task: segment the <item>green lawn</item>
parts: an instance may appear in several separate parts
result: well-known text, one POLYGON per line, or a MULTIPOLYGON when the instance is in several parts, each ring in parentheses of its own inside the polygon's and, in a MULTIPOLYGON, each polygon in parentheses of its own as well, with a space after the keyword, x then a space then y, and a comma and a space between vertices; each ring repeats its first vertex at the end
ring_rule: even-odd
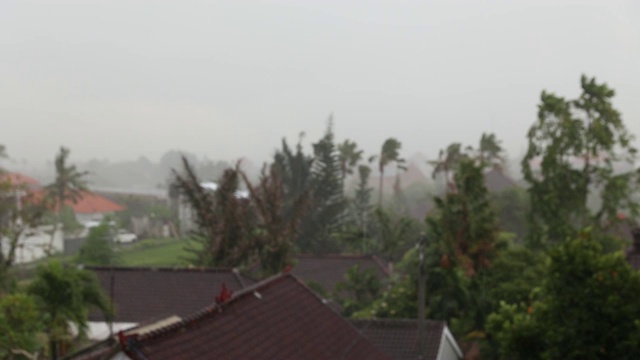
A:
POLYGON ((184 249, 189 240, 181 239, 147 239, 131 245, 125 246, 121 246, 118 251, 117 257, 118 265, 125 266, 185 266, 188 264, 185 258, 191 257, 191 254, 184 249))

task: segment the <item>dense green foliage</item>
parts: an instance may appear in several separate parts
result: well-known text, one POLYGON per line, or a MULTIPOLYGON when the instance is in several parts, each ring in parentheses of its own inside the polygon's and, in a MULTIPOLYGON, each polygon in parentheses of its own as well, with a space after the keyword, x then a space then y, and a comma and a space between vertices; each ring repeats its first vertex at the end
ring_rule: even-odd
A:
POLYGON ((338 283, 333 290, 334 296, 344 309, 344 314, 347 316, 368 306, 379 296, 382 290, 382 283, 376 274, 374 269, 361 269, 358 264, 346 271, 344 277, 344 281, 338 283))
POLYGON ((42 326, 39 313, 34 300, 31 296, 24 294, 11 294, 0 298, 0 359, 21 359, 23 353, 31 354, 38 350, 39 345, 36 339, 37 332, 41 330, 42 326))
POLYGON ((538 107, 538 119, 528 132, 529 148, 522 162, 524 178, 530 183, 529 191, 531 202, 529 242, 533 246, 558 243, 575 236, 580 229, 590 225, 596 232, 619 222, 618 213, 625 213, 636 218, 640 209, 631 195, 636 191, 639 179, 637 170, 626 172, 616 171, 616 165, 634 163, 637 151, 632 144, 633 136, 627 131, 620 114, 611 104, 615 92, 606 85, 597 83, 595 79, 582 76, 581 81, 581 94, 577 99, 569 100, 544 91, 541 96, 541 102, 538 107), (588 204, 591 194, 597 194, 600 204, 596 210, 590 210, 588 204))
POLYGON ((312 205, 305 217, 305 233, 307 238, 300 245, 302 251, 316 253, 333 253, 338 252, 340 247, 334 234, 342 227, 347 204, 343 195, 343 188, 342 173, 338 149, 334 141, 334 135, 332 127, 332 121, 330 120, 324 135, 319 141, 313 144, 314 159, 312 170, 312 205))
POLYGON ((498 351, 493 356, 505 359, 634 359, 640 356, 640 304, 636 298, 640 290, 640 275, 628 265, 620 254, 604 254, 597 240, 584 233, 580 238, 565 242, 550 251, 550 263, 547 276, 540 289, 532 294, 536 300, 528 305, 524 302, 510 304, 503 301, 500 310, 488 318, 488 329, 493 341, 498 344, 498 351))
MULTIPOLYGON (((312 151, 306 154, 301 140, 291 148, 285 139, 259 175, 251 178, 237 167, 221 169, 218 163, 207 173, 182 156, 183 172, 174 172, 174 188, 191 207, 195 228, 189 239, 161 241, 155 247, 143 242, 118 253, 123 264, 224 266, 251 269, 259 278, 275 274, 294 262, 296 253, 375 254, 396 265, 389 281, 380 281, 374 271, 352 267, 335 289, 323 289, 318 283, 309 283, 310 288, 340 304, 347 316, 413 318, 418 314, 419 254, 413 245, 422 231, 427 239, 424 263, 426 278, 426 317, 446 321, 460 342, 480 348, 484 359, 631 359, 640 357, 640 275, 629 267, 621 253, 618 226, 623 219, 630 226, 636 225, 640 211, 637 194, 640 172, 633 167, 636 154, 633 139, 612 103, 614 90, 583 75, 580 96, 570 100, 543 91, 537 119, 527 134, 528 148, 521 165, 528 189, 518 188, 515 182, 507 182, 507 188, 487 187, 489 175, 503 170, 506 156, 495 134, 482 133, 476 148, 455 142, 439 152, 438 158, 430 162, 437 184, 416 183, 411 195, 403 192, 397 175, 393 201, 383 201, 385 175, 394 164, 398 173, 405 168, 399 139, 386 138, 378 154, 367 158, 354 140, 337 141, 331 119, 322 137, 311 144, 312 151), (412 218, 409 204, 421 205, 434 199, 424 222, 412 218), (216 190, 203 187, 200 181, 214 171, 218 174, 216 190), (371 166, 377 166, 378 198, 372 199, 371 166), (240 189, 247 189, 248 197, 238 193, 240 189)), ((21 294, 9 271, 20 235, 40 221, 43 206, 32 201, 18 210, 12 195, 20 188, 0 182, 0 235, 8 239, 9 253, 0 253, 0 357, 7 357, 9 347, 31 352, 45 349, 34 338, 39 330, 47 333, 53 354, 61 354, 72 344, 69 321, 84 329, 88 309, 93 306, 110 314, 110 307, 89 273, 53 262, 40 267, 26 294, 21 294)), ((67 164, 69 150, 62 147, 56 159, 57 180, 47 188, 59 222, 72 221, 61 204, 76 199, 85 188, 84 173, 67 164)), ((92 230, 77 259, 83 264, 113 265, 115 254, 111 246, 111 230, 106 223, 92 230)), ((143 214, 169 221, 172 213, 164 205, 133 203, 126 215, 143 214)), ((161 160, 164 165, 177 164, 178 151, 161 160)))
POLYGON ((91 228, 85 242, 80 248, 77 261, 82 264, 89 265, 112 265, 116 264, 116 255, 113 247, 114 229, 110 224, 110 220, 105 220, 98 226, 91 228))
POLYGON ((192 235, 197 247, 190 250, 193 254, 192 262, 197 265, 237 267, 247 265, 256 260, 252 233, 254 217, 251 211, 249 202, 245 199, 236 196, 241 177, 237 168, 226 170, 218 183, 217 191, 211 191, 203 187, 197 175, 185 157, 183 161, 184 170, 182 174, 175 172, 175 184, 192 208, 196 229, 192 235))
POLYGON ((95 274, 69 266, 64 266, 56 261, 52 261, 39 267, 35 278, 28 288, 28 292, 36 298, 39 309, 43 315, 41 319, 49 339, 52 358, 65 353, 64 349, 68 349, 72 345, 73 337, 70 323, 75 324, 81 337, 87 329, 87 318, 89 309, 96 308, 102 311, 108 320, 113 313, 113 308, 102 292, 95 274))

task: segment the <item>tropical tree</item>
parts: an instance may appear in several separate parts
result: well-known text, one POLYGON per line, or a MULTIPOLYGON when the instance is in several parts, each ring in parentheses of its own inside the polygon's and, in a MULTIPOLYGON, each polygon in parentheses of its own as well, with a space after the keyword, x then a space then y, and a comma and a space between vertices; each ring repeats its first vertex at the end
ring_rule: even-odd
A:
POLYGON ((104 219, 100 225, 92 228, 90 230, 86 240, 80 248, 77 260, 78 263, 89 265, 114 265, 116 262, 116 254, 112 247, 114 235, 112 226, 110 224, 110 219, 104 219))
POLYGON ((434 167, 432 174, 432 178, 435 179, 439 173, 443 173, 447 191, 455 191, 455 185, 450 176, 451 173, 455 168, 461 159, 467 156, 463 153, 462 144, 458 143, 452 143, 445 149, 441 149, 437 160, 427 162, 434 167))
MULTIPOLYGON (((274 156, 272 167, 278 174, 283 184, 283 189, 285 205, 285 216, 289 221, 297 216, 297 203, 299 198, 307 198, 311 210, 313 202, 313 167, 314 157, 304 153, 302 145, 303 134, 301 134, 294 151, 287 143, 285 139, 282 140, 282 149, 277 151, 274 156)), ((298 236, 295 242, 300 249, 308 249, 310 240, 308 235, 313 232, 314 227, 309 210, 300 221, 298 236)))
POLYGON ((379 186, 378 207, 381 207, 382 203, 383 188, 384 182, 384 173, 386 166, 390 164, 395 162, 399 170, 400 169, 405 169, 404 165, 405 161, 404 159, 400 157, 401 142, 394 138, 389 138, 384 141, 380 153, 377 157, 379 174, 379 186))
POLYGON ((253 207, 257 219, 254 237, 263 276, 270 275, 280 272, 292 262, 295 243, 298 234, 300 222, 307 210, 309 198, 305 192, 293 203, 293 212, 288 217, 283 182, 279 173, 274 166, 270 166, 268 171, 264 167, 258 185, 253 185, 242 171, 241 175, 250 193, 249 199, 253 207))
POLYGON ((70 349, 74 337, 70 324, 74 324, 77 328, 81 337, 86 333, 88 312, 92 307, 100 310, 108 320, 113 316, 113 310, 111 304, 102 292, 95 274, 74 267, 64 266, 58 262, 52 261, 39 267, 35 278, 28 288, 28 292, 35 297, 43 317, 44 327, 49 339, 51 358, 55 359, 59 356, 67 353, 70 349))
POLYGON ((54 164, 56 176, 54 182, 45 188, 48 197, 57 214, 53 229, 49 246, 45 250, 50 254, 53 250, 53 243, 55 235, 58 229, 62 211, 65 205, 69 202, 74 204, 82 197, 83 193, 88 191, 86 177, 89 174, 85 171, 79 171, 75 165, 68 165, 68 159, 70 152, 69 148, 61 147, 59 152, 56 156, 54 164))
POLYGON ((8 271, 14 265, 17 250, 23 246, 25 237, 42 221, 47 209, 45 202, 41 199, 34 196, 25 185, 19 184, 13 184, 9 179, 3 178, 0 174, 0 238, 4 240, 5 251, 0 251, 0 293, 8 290, 11 286, 11 280, 8 271), (19 201, 15 197, 20 197, 19 201))
POLYGON ((459 162, 454 177, 454 185, 458 192, 448 193, 443 197, 435 197, 437 216, 427 218, 427 223, 438 242, 445 250, 446 257, 462 269, 470 277, 489 267, 493 258, 496 254, 499 243, 497 220, 489 202, 488 193, 484 183, 483 167, 472 159, 466 159, 459 162))
POLYGON ((583 227, 592 226, 595 231, 602 231, 607 226, 613 226, 620 221, 618 214, 624 213, 633 218, 639 216, 640 208, 633 195, 639 183, 639 170, 619 171, 621 166, 633 167, 637 152, 632 143, 633 137, 626 128, 619 113, 613 106, 612 102, 615 92, 605 84, 597 83, 595 78, 581 77, 581 94, 577 99, 568 100, 543 90, 538 108, 538 119, 531 127, 528 133, 528 150, 522 161, 522 167, 525 180, 530 183, 529 192, 531 202, 529 243, 533 246, 543 246, 548 243, 557 243, 573 237, 583 227), (589 198, 594 195, 598 197, 600 204, 593 210, 589 208, 589 198))
POLYGON ((177 190, 185 197, 185 201, 190 205, 194 218, 196 229, 191 235, 196 245, 186 249, 195 255, 191 260, 195 265, 237 267, 250 264, 255 260, 256 253, 254 240, 255 218, 248 200, 238 196, 238 188, 241 176, 237 166, 226 170, 218 182, 218 188, 214 191, 204 188, 188 160, 183 157, 183 172, 179 173, 174 169, 174 184, 177 190))
POLYGON ((403 252, 406 251, 405 245, 409 239, 414 240, 419 233, 419 227, 417 223, 414 219, 400 215, 391 211, 380 208, 376 208, 373 212, 372 219, 374 222, 373 230, 377 241, 374 245, 374 253, 378 253, 392 259, 397 260, 402 257, 403 252))
POLYGON ((368 306, 379 296, 382 290, 382 285, 374 269, 363 269, 357 264, 347 270, 344 276, 344 280, 336 284, 333 290, 334 296, 344 309, 344 315, 347 316, 368 306))
POLYGON ((483 133, 480 140, 478 150, 478 158, 481 163, 485 166, 492 166, 501 165, 504 161, 503 153, 503 149, 500 144, 501 142, 496 138, 495 134, 491 133, 489 134, 483 133))
POLYGON ((311 206, 304 221, 303 230, 305 239, 299 244, 301 251, 317 253, 327 253, 339 251, 339 247, 335 234, 344 224, 346 207, 347 203, 344 197, 338 158, 338 152, 334 142, 334 137, 332 120, 330 119, 323 137, 317 142, 313 144, 314 156, 312 171, 312 177, 311 206))
POLYGON ((337 145, 338 155, 338 159, 340 166, 341 176, 341 180, 344 185, 346 176, 353 173, 353 169, 362 158, 363 151, 357 149, 357 144, 354 142, 347 139, 344 142, 337 145))
POLYGON ((576 239, 566 241, 555 247, 549 252, 550 260, 547 277, 540 289, 533 293, 536 300, 532 303, 509 304, 504 302, 499 311, 489 316, 488 327, 490 338, 498 344, 498 358, 503 359, 634 359, 640 357, 640 325, 637 320, 640 316, 640 304, 637 300, 637 295, 640 290, 640 275, 630 267, 621 254, 604 254, 598 240, 592 238, 588 232, 584 232, 576 239))
POLYGON ((0 297, 0 359, 22 359, 23 357, 32 358, 37 358, 36 352, 40 346, 37 341, 37 332, 41 330, 42 326, 34 298, 26 294, 17 293, 0 297))

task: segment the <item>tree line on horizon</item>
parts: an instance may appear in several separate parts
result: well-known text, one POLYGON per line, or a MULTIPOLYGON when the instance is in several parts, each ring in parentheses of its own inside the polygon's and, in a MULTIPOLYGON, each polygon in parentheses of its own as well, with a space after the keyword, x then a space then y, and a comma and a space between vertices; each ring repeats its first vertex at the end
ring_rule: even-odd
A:
MULTIPOLYGON (((426 236, 426 311, 428 318, 446 321, 466 350, 488 359, 631 359, 640 356, 640 303, 635 298, 640 288, 640 275, 627 264, 622 252, 627 245, 615 230, 622 225, 637 226, 640 171, 634 165, 637 154, 631 135, 613 105, 614 90, 584 75, 580 82, 581 94, 573 100, 542 91, 536 120, 526 135, 528 149, 521 163, 526 186, 492 194, 486 187, 485 173, 503 164, 506 155, 495 134, 482 134, 476 146, 452 142, 431 161, 433 176, 443 183, 442 190, 433 194, 434 208, 419 222, 407 214, 403 192, 396 183, 393 193, 383 197, 384 175, 390 165, 402 171, 405 165, 400 141, 392 137, 382 142, 379 153, 366 156, 353 140, 336 141, 331 119, 323 136, 312 144, 312 152, 305 152, 301 137, 293 147, 285 140, 255 180, 246 175, 238 165, 226 167, 217 180, 216 192, 201 187, 202 176, 189 158, 181 158, 182 168, 173 170, 172 184, 192 210, 196 227, 189 240, 192 265, 237 267, 264 277, 284 270, 299 253, 346 253, 375 254, 396 263, 397 273, 384 287, 366 270, 351 268, 337 289, 316 289, 344 305, 344 315, 360 318, 381 317, 416 318, 419 256, 414 246, 420 233, 426 236), (344 182, 349 175, 356 179, 356 188, 348 192, 344 182), (369 182, 374 171, 380 175, 375 188, 369 182), (248 189, 249 197, 236 196, 240 187, 248 189), (616 165, 626 162, 632 170, 620 171, 616 165)), ((110 315, 110 305, 92 291, 95 283, 81 271, 52 262, 41 267, 35 281, 25 289, 11 280, 10 264, 0 275, 0 326, 10 324, 0 335, 0 358, 20 357, 15 348, 31 354, 45 347, 34 340, 36 332, 48 333, 48 349, 54 356, 71 344, 66 320, 82 325, 88 308, 96 305, 110 315), (79 291, 74 303, 61 302, 50 289, 68 286, 79 291)), ((69 152, 62 149, 56 161, 57 179, 49 188, 51 201, 61 203, 74 193, 66 189, 76 180, 81 183, 86 175, 66 163, 69 152)), ((19 210, 3 198, 0 214, 0 234, 11 234, 17 218, 29 216, 30 206, 19 210)), ((0 190, 3 196, 10 193, 10 183, 0 190)))

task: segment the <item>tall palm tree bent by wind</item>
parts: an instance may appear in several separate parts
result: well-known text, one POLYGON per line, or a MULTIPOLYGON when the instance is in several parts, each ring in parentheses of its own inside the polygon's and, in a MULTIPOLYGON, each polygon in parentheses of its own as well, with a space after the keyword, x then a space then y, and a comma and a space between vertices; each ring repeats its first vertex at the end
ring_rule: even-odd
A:
POLYGON ((60 222, 60 216, 62 209, 67 201, 69 201, 74 204, 81 198, 83 193, 88 191, 87 184, 85 178, 88 172, 84 171, 78 171, 75 165, 68 165, 67 162, 70 152, 69 148, 61 147, 59 152, 55 159, 55 163, 56 177, 53 183, 49 185, 45 188, 47 196, 56 211, 56 219, 51 237, 50 243, 46 252, 50 255, 53 249, 53 241, 60 222))
POLYGON ((395 162, 400 170, 405 168, 402 164, 406 161, 404 159, 400 158, 399 151, 401 148, 401 143, 397 139, 393 138, 388 138, 383 144, 381 151, 378 157, 378 164, 380 176, 379 183, 379 188, 378 207, 380 207, 382 203, 384 171, 385 167, 389 164, 395 162))

